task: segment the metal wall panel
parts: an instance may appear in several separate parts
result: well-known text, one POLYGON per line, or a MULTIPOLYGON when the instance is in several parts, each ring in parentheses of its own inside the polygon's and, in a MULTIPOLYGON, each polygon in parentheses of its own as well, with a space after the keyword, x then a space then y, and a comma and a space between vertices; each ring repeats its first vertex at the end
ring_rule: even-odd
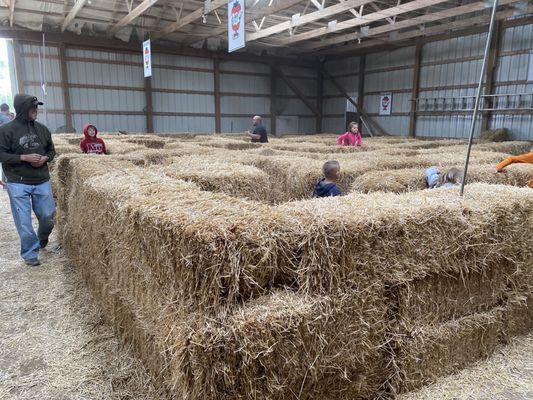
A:
MULTIPOLYGON (((515 55, 505 56, 499 57, 496 72, 495 80, 499 82, 505 81, 522 80, 528 80, 528 76, 533 72, 533 56, 530 54, 519 54, 515 55)), ((531 76, 529 80, 533 80, 533 76, 531 76)))
POLYGON ((235 114, 250 115, 250 118, 255 115, 270 114, 270 99, 265 97, 247 97, 225 96, 221 96, 221 110, 222 114, 235 114))
POLYGON ((119 86, 143 88, 144 83, 143 79, 143 71, 142 67, 137 67, 126 64, 116 64, 94 63, 87 61, 67 61, 67 66, 70 83, 94 85, 119 86))
POLYGON ((359 72, 360 61, 360 57, 350 57, 348 58, 330 61, 325 62, 325 68, 328 72, 334 76, 345 74, 354 74, 359 72))
POLYGON ((328 133, 342 134, 346 130, 344 117, 338 118, 340 117, 325 117, 323 120, 323 132, 328 133))
MULTIPOLYGON (((187 71, 166 69, 162 68, 153 68, 152 87, 154 89, 196 90, 209 91, 214 91, 214 81, 213 74, 209 72, 187 71)), ((140 74, 142 84, 143 75, 142 68, 140 74)))
POLYGON ((447 40, 431 42, 424 45, 422 53, 422 63, 469 57, 482 56, 484 51, 486 40, 486 33, 482 33, 473 35, 453 38, 447 40))
POLYGON ((382 52, 380 53, 372 53, 367 55, 366 62, 366 67, 365 76, 367 71, 371 71, 377 69, 389 67, 395 67, 410 66, 414 64, 415 46, 401 48, 393 51, 382 52))
POLYGON ((529 50, 533 49, 533 24, 511 27, 504 29, 502 33, 501 44, 501 51, 529 50))
POLYGON ((146 132, 146 117, 143 115, 107 115, 99 114, 86 113, 82 114, 73 114, 73 124, 77 132, 81 134, 83 126, 87 123, 95 124, 100 132, 116 132, 119 130, 123 130, 131 132, 146 132))
MULTIPOLYGON (((214 98, 212 95, 190 94, 171 93, 153 92, 152 97, 154 112, 166 112, 189 113, 214 113, 214 98)), ((140 92, 141 95, 144 103, 144 93, 140 92)))
MULTIPOLYGON (((416 135, 422 137, 436 137, 459 138, 467 138, 472 120, 471 115, 441 115, 439 116, 419 116, 417 120, 417 130, 416 135)), ((476 125, 476 134, 479 134, 481 123, 481 116, 479 116, 476 125)))
POLYGON ((365 92, 386 91, 400 89, 410 89, 413 81, 413 69, 401 69, 397 70, 377 73, 365 73, 365 87, 364 85, 365 92))
POLYGON ((221 73, 220 80, 220 88, 222 92, 246 93, 263 94, 270 94, 270 77, 228 74, 221 73))
POLYGON ((425 66, 421 67, 420 76, 420 88, 442 86, 446 86, 468 84, 474 84, 478 82, 482 64, 482 60, 473 60, 471 61, 467 61, 455 63, 449 63, 437 65, 425 66))
MULTIPOLYGON (((249 73, 251 72, 255 73, 259 73, 270 74, 270 66, 266 64, 252 63, 248 62, 226 61, 220 61, 220 67, 221 71, 233 71, 249 73)), ((268 59, 265 58, 265 63, 268 63, 268 59)))
POLYGON ((67 48, 66 56, 70 58, 76 58, 93 59, 106 61, 119 62, 136 63, 142 68, 143 63, 141 49, 139 49, 139 53, 137 54, 116 51, 94 50, 81 49, 71 48, 67 48))
MULTIPOLYGON (((223 133, 240 133, 244 134, 245 130, 251 130, 253 129, 251 117, 222 117, 221 124, 223 133)), ((270 133, 270 118, 263 118, 263 124, 268 132, 270 133)))
POLYGON ((316 133, 316 118, 314 117, 300 117, 299 120, 299 126, 298 133, 316 133))
POLYGON ((215 130, 215 119, 212 117, 202 117, 180 116, 154 116, 154 130, 158 133, 171 133, 175 132, 186 133, 213 133, 215 130))
POLYGON ((70 92, 71 107, 73 111, 77 110, 86 111, 118 111, 122 112, 133 111, 138 112, 143 110, 146 104, 144 92, 136 91, 129 91, 101 89, 72 88, 68 91, 70 92))
MULTIPOLYGON (((185 56, 180 56, 168 54, 154 53, 152 61, 153 65, 152 64, 153 68, 158 66, 165 65, 178 67, 193 68, 198 68, 213 69, 213 60, 208 58, 193 57, 185 56)), ((141 61, 142 64, 142 58, 141 61)))

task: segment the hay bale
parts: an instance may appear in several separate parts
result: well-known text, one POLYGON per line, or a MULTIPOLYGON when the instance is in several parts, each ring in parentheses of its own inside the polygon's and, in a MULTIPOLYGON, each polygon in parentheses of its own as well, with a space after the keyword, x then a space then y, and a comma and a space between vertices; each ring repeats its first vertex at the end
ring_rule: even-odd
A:
MULTIPOLYGON (((373 171, 366 173, 358 177, 351 186, 350 191, 364 193, 370 193, 380 191, 399 193, 403 193, 409 191, 422 190, 427 188, 424 168, 410 168, 406 169, 373 171)), ((526 164, 515 164, 510 166, 502 173, 493 173, 493 165, 481 164, 483 165, 470 165, 468 172, 468 183, 482 182, 493 184, 501 184, 522 187, 526 187, 533 174, 533 166, 526 164)), ((447 168, 440 168, 444 171, 447 168)))
POLYGON ((506 300, 508 285, 514 278, 517 269, 515 265, 507 262, 482 271, 471 271, 458 274, 449 274, 431 275, 398 285, 390 289, 390 294, 397 305, 396 310, 397 314, 396 319, 403 330, 413 330, 418 326, 442 323, 472 314, 488 311, 506 300))
POLYGON ((498 128, 500 129, 488 130, 480 133, 479 138, 480 141, 495 142, 501 142, 505 141, 510 140, 509 133, 507 128, 498 128))
POLYGON ((56 155, 70 154, 81 153, 79 142, 77 146, 72 145, 56 144, 55 144, 54 148, 55 146, 56 155))
POLYGON ((203 190, 225 193, 232 196, 241 197, 263 201, 268 200, 268 192, 270 185, 269 176, 261 170, 255 167, 233 162, 198 156, 184 156, 179 158, 163 169, 163 171, 166 175, 177 179, 194 182, 203 190))
POLYGON ((112 140, 106 139, 106 149, 108 154, 125 154, 132 153, 138 151, 144 150, 147 148, 141 145, 132 143, 128 143, 123 140, 115 140, 117 139, 112 140))
POLYGON ((483 143, 476 145, 474 145, 474 149, 478 150, 482 150, 498 152, 505 153, 513 155, 519 155, 524 154, 530 152, 533 148, 533 142, 527 141, 507 141, 505 142, 495 142, 483 143))
POLYGON ((419 388, 424 385, 433 382, 438 378, 455 372, 493 353, 499 342, 502 325, 502 308, 496 308, 487 312, 475 314, 456 320, 449 321, 443 324, 423 326, 415 330, 397 336, 394 345, 396 374, 391 383, 397 392, 405 392, 419 388))
POLYGON ((154 149, 161 149, 165 147, 166 143, 166 141, 162 139, 158 139, 151 137, 143 137, 139 138, 135 137, 130 139, 125 140, 125 142, 130 143, 143 145, 146 147, 154 149))
POLYGON ((347 293, 340 297, 302 297, 289 292, 277 292, 250 302, 230 314, 219 319, 204 321, 202 325, 196 327, 183 352, 183 359, 178 360, 186 378, 176 379, 180 396, 198 399, 245 398, 285 399, 289 393, 296 398, 333 399, 354 399, 373 398, 378 392, 386 372, 386 364, 380 349, 384 341, 385 310, 379 294, 365 291, 347 293))
MULTIPOLYGON (((431 274, 446 274, 472 270, 486 270, 508 260, 518 263, 527 259, 526 249, 533 244, 533 237, 527 234, 533 217, 533 193, 529 190, 500 185, 471 184, 464 198, 459 198, 457 189, 422 191, 396 195, 388 193, 378 193, 367 195, 351 194, 347 196, 288 203, 275 207, 283 221, 276 223, 287 243, 283 246, 298 255, 298 262, 295 266, 299 289, 316 292, 341 289, 363 279, 377 275, 394 285, 431 274), (496 220, 502 223, 494 224, 496 220)), ((295 262, 287 260, 287 265, 295 262)))

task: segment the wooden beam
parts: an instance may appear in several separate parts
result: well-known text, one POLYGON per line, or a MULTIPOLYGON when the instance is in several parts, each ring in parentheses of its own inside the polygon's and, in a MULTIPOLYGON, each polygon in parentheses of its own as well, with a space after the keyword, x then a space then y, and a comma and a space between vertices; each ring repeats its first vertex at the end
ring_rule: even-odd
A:
POLYGON ((61 26, 61 32, 64 32, 66 29, 74 19, 79 12, 85 5, 87 1, 88 0, 77 0, 76 2, 64 20, 61 26))
POLYGON ((70 133, 74 132, 70 95, 69 88, 69 80, 68 69, 66 59, 66 49, 65 45, 60 45, 59 50, 60 71, 60 75, 63 99, 64 104, 65 116, 67 131, 66 133, 70 133))
POLYGON ((321 116, 322 114, 318 109, 305 95, 283 72, 278 66, 275 66, 275 70, 278 75, 287 85, 314 114, 316 116, 321 116))
POLYGON ((215 105, 214 103, 215 109, 215 133, 221 133, 221 105, 220 82, 220 61, 218 57, 213 58, 214 70, 213 74, 214 78, 214 99, 215 105))
POLYGON ((276 69, 272 64, 270 67, 270 111, 271 131, 272 135, 277 136, 277 125, 276 121, 277 117, 277 84, 276 86, 277 78, 276 69))
MULTIPOLYGON (((487 62, 487 66, 485 74, 485 78, 484 95, 488 95, 493 94, 494 84, 494 80, 499 54, 502 29, 502 22, 500 19, 496 24, 489 50, 489 54, 487 62)), ((481 131, 488 130, 490 121, 491 113, 490 111, 483 111, 482 116, 481 131)), ((489 108, 492 108, 492 101, 486 98, 485 103, 488 101, 489 108)))
MULTIPOLYGON (((277 13, 284 10, 292 7, 302 2, 304 0, 285 0, 283 1, 271 6, 266 6, 256 11, 246 11, 246 20, 245 18, 247 24, 252 22, 277 13)), ((225 23, 223 27, 212 29, 204 35, 201 35, 205 38, 210 37, 214 37, 227 34, 227 27, 225 23)), ((196 38, 189 41, 189 40, 184 43, 190 44, 200 39, 196 38)))
MULTIPOLYGON (((393 25, 385 25, 369 29, 368 34, 364 37, 375 36, 403 29, 410 27, 422 25, 426 23, 462 15, 478 11, 483 11, 486 7, 486 3, 483 1, 478 2, 433 13, 428 14, 398 22, 393 25)), ((316 42, 303 44, 299 46, 306 50, 315 50, 321 48, 326 48, 337 44, 360 39, 364 39, 359 32, 356 32, 348 34, 338 35, 332 38, 316 42)), ((500 5, 510 4, 520 0, 501 0, 500 5)))
MULTIPOLYGON (((170 24, 165 27, 160 31, 152 35, 151 36, 153 40, 159 39, 182 28, 200 18, 204 15, 204 8, 202 7, 183 17, 180 20, 170 24)), ((213 11, 224 6, 227 6, 228 0, 212 0, 211 7, 210 11, 213 11)))
POLYGON ((323 97, 324 81, 322 72, 321 72, 320 67, 317 71, 317 104, 320 115, 316 117, 316 133, 322 133, 323 127, 323 97))
MULTIPOLYGON (((339 32, 345 30, 368 24, 372 22, 410 12, 448 1, 446 0, 415 0, 408 3, 369 14, 363 16, 359 18, 355 18, 337 23, 335 32, 339 32)), ((323 27, 289 37, 289 38, 275 41, 275 45, 281 46, 285 46, 326 35, 332 32, 327 27, 323 27)))
POLYGON ((411 107, 409 117, 409 136, 414 138, 416 135, 416 100, 419 94, 420 76, 421 64, 423 45, 417 43, 415 51, 415 62, 413 70, 413 76, 411 98, 411 107))
POLYGON ((24 93, 24 76, 23 65, 21 55, 21 45, 19 40, 13 40, 13 50, 15 65, 15 74, 17 82, 17 89, 18 93, 24 93))
POLYGON ((292 20, 286 21, 282 23, 263 29, 258 32, 247 34, 247 42, 251 42, 260 39, 279 33, 283 31, 315 21, 329 17, 370 2, 369 0, 348 0, 345 2, 328 7, 327 7, 305 15, 300 16, 297 25, 293 25, 292 20))
MULTIPOLYGON (((394 45, 394 43, 431 34, 443 34, 441 35, 435 35, 428 37, 425 41, 427 42, 447 39, 452 37, 452 33, 456 37, 482 32, 486 29, 484 26, 474 26, 477 25, 486 25, 490 19, 490 14, 482 16, 459 20, 452 23, 428 27, 422 31, 418 29, 400 33, 397 36, 394 40, 371 40, 358 44, 349 45, 321 52, 318 54, 330 54, 351 52, 360 50, 365 51, 383 51, 387 44, 394 45), (451 30, 465 28, 465 29, 451 33, 447 33, 451 30)), ((502 20, 515 15, 516 10, 497 11, 496 18, 502 20)), ((508 23, 517 23, 524 24, 533 23, 528 21, 533 20, 533 17, 525 17, 523 18, 510 21, 508 23)), ((533 13, 533 6, 530 6, 524 14, 533 13)), ((413 45, 412 41, 408 41, 405 45, 413 45)), ((505 20, 504 26, 507 25, 505 20)))
POLYGON ((153 133, 154 131, 153 115, 154 115, 153 109, 152 90, 151 77, 146 77, 144 82, 145 86, 144 91, 145 91, 146 107, 146 125, 147 133, 153 133))
MULTIPOLYGON (((365 78, 366 60, 366 56, 361 54, 360 59, 359 67, 358 84, 358 102, 360 107, 364 109, 364 86, 365 78)), ((363 126, 361 123, 361 117, 358 112, 358 117, 359 129, 363 132, 363 126)))
POLYGON ((389 135, 376 121, 372 119, 360 105, 352 99, 350 95, 347 92, 329 72, 323 67, 322 70, 324 77, 328 79, 336 88, 350 103, 354 105, 359 115, 363 117, 367 124, 372 124, 378 130, 380 134, 385 135, 389 135))
POLYGON ((125 16, 116 24, 110 28, 109 33, 111 36, 118 32, 121 29, 129 24, 134 20, 141 15, 158 2, 158 0, 145 0, 125 16))
POLYGON ((10 27, 13 27, 14 16, 14 12, 15 8, 16 0, 9 0, 9 21, 10 27))

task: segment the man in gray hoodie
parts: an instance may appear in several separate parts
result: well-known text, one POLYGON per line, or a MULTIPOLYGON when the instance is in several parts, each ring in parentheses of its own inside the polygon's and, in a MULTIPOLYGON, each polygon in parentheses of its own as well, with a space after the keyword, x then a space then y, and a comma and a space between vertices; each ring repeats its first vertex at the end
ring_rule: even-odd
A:
POLYGON ((48 243, 48 238, 54 226, 55 203, 53 198, 48 166, 55 156, 55 151, 50 131, 46 126, 37 122, 38 106, 43 104, 36 97, 22 94, 17 94, 14 99, 14 106, 17 114, 14 120, 0 127, 0 159, 7 182, 7 188, 14 220, 21 242, 21 255, 27 265, 36 266, 40 264, 38 258, 40 248, 44 248, 48 243), (32 208, 39 222, 38 234, 33 230, 31 213, 32 208))

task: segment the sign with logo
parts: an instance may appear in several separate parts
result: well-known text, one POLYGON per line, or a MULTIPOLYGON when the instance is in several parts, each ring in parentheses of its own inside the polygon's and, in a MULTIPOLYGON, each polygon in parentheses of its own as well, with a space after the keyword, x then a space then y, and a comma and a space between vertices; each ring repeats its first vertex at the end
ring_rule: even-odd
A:
POLYGON ((245 47, 245 0, 228 0, 228 52, 232 52, 245 47))
POLYGON ((392 105, 392 93, 384 93, 380 95, 379 114, 380 115, 391 115, 392 105))
POLYGON ((150 40, 147 40, 143 42, 143 57, 144 73, 144 77, 150 77, 152 76, 151 55, 152 57, 151 51, 151 47, 150 40))

